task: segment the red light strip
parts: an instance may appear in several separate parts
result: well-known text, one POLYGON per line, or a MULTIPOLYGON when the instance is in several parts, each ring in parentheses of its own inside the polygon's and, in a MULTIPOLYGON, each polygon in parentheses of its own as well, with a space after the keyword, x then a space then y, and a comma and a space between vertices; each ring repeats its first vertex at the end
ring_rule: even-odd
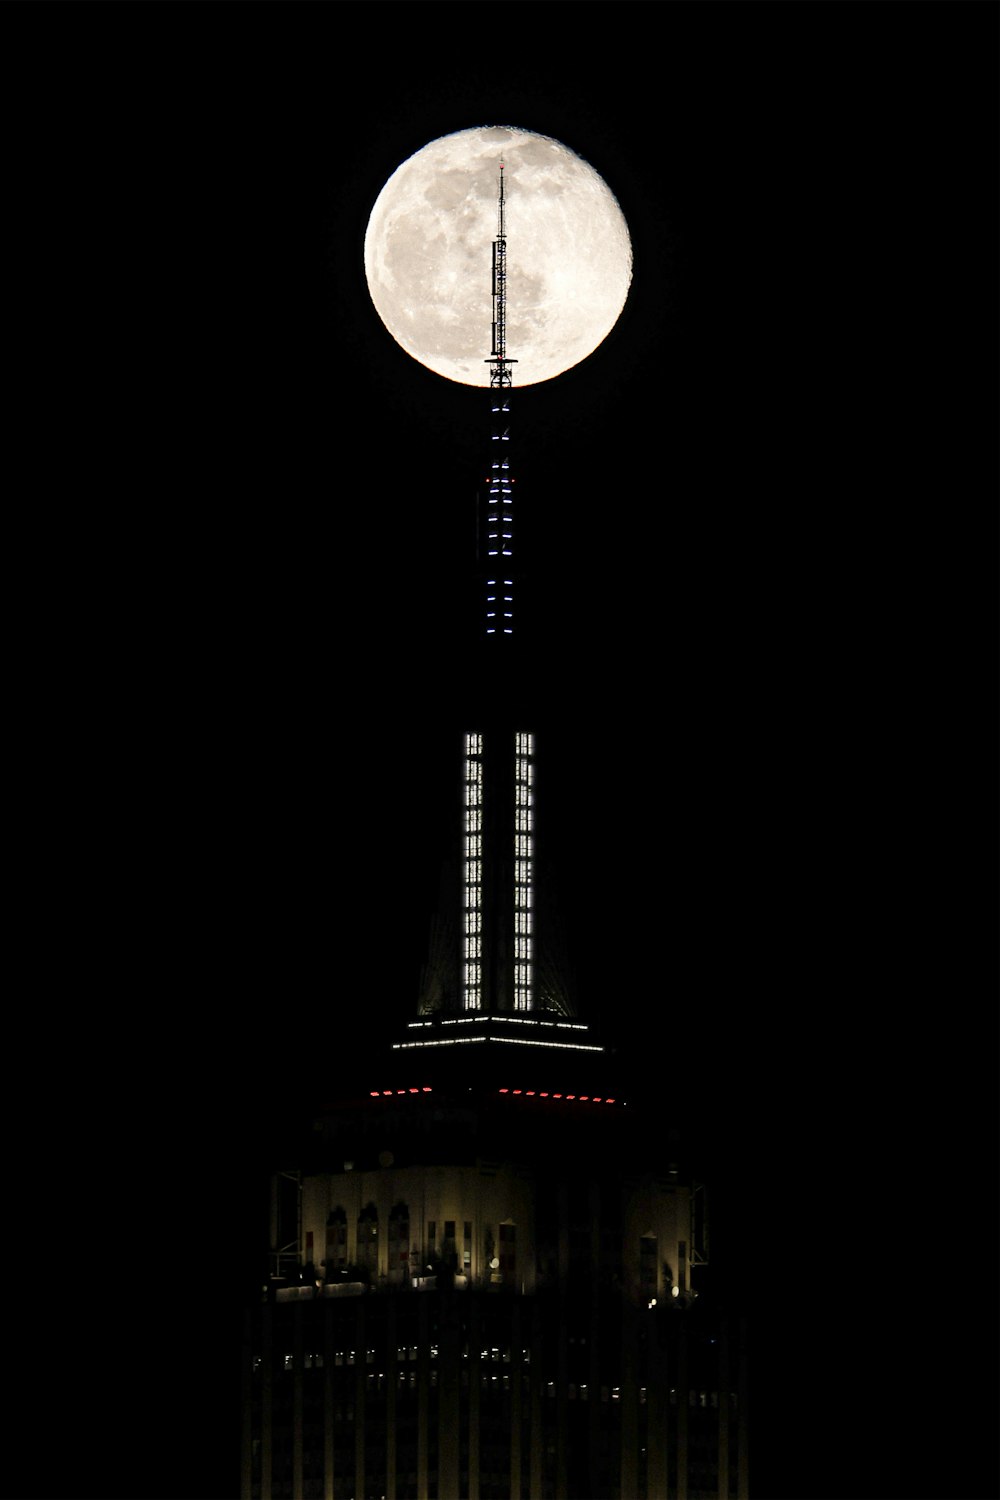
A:
MULTIPOLYGON (((589 1102, 614 1105, 617 1101, 615 1097, 568 1094, 547 1091, 527 1090, 516 1088, 503 1087, 498 1089, 499 1094, 512 1094, 518 1096, 548 1098, 579 1102, 589 1102)), ((370 1090, 370 1097, 375 1098, 413 1095, 433 1092, 430 1086, 411 1087, 406 1088, 370 1090)))
POLYGON ((617 1101, 615 1097, 607 1096, 595 1096, 559 1093, 546 1091, 526 1090, 515 1088, 502 1087, 497 1090, 501 1094, 510 1094, 518 1096, 548 1098, 571 1101, 610 1104, 615 1104, 617 1101))
POLYGON ((395 1089, 369 1090, 370 1097, 375 1098, 399 1095, 426 1093, 432 1092, 432 1088, 429 1086, 395 1089))

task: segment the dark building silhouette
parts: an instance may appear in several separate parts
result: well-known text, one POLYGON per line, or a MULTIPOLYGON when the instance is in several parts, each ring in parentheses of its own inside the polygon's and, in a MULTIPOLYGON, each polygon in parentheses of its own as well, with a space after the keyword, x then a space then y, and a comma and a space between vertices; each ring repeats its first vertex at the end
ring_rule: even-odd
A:
POLYGON ((373 1077, 339 1083, 337 1101, 318 1112, 309 1138, 273 1179, 269 1261, 260 1301, 247 1315, 243 1363, 242 1496, 311 1500, 592 1500, 744 1500, 748 1493, 746 1350, 740 1321, 717 1307, 699 1284, 708 1260, 707 1195, 670 1123, 670 1093, 628 1097, 613 1054, 578 1015, 560 951, 551 892, 537 874, 536 823, 535 712, 540 706, 525 652, 523 550, 511 428, 511 364, 505 344, 506 248, 503 167, 493 249, 489 448, 478 513, 477 636, 465 681, 470 726, 457 750, 456 846, 414 1016, 373 1077))

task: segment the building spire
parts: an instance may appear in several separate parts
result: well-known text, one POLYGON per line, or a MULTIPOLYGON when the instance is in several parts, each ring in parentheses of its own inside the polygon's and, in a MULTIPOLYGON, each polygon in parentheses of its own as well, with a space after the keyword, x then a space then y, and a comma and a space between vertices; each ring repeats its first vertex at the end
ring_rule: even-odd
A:
POLYGON ((535 736, 523 722, 528 699, 521 676, 527 655, 512 640, 524 632, 518 616, 523 571, 516 526, 517 482, 512 472, 510 415, 513 360, 506 347, 506 214, 504 168, 501 161, 497 197, 496 235, 492 247, 492 340, 489 360, 491 427, 486 477, 477 495, 477 551, 481 630, 488 645, 476 661, 475 704, 479 723, 465 735, 458 924, 435 923, 432 952, 422 985, 417 1036, 399 1045, 407 1048, 451 1046, 460 1041, 497 1042, 526 1049, 549 1048, 600 1051, 599 1045, 586 1040, 587 1026, 577 1020, 552 945, 545 953, 539 970, 535 922, 542 894, 537 887, 535 849, 535 736), (479 1027, 483 1028, 457 1033, 451 1027, 479 1027))
POLYGON ((485 362, 491 366, 490 377, 491 387, 510 387, 512 383, 512 374, 510 366, 518 360, 508 358, 506 354, 506 255, 504 167, 501 159, 498 188, 497 235, 493 242, 492 271, 492 292, 493 312, 491 356, 485 362))
POLYGON ((485 362, 490 366, 492 432, 485 504, 480 511, 480 561, 484 591, 486 637, 496 639, 513 635, 515 590, 514 501, 509 448, 510 431, 509 420, 513 361, 506 354, 506 252, 504 166, 500 161, 497 210, 497 234, 492 247, 492 332, 491 355, 485 362))

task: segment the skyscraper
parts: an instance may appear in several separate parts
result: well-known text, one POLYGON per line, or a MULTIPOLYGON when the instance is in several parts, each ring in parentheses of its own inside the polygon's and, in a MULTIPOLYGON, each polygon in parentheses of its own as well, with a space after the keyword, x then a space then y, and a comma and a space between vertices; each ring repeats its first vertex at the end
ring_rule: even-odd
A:
POLYGON ((502 165, 492 257, 489 451, 478 511, 476 643, 467 680, 455 875, 435 929, 416 1016, 392 1047, 379 1077, 342 1081, 339 1100, 318 1114, 311 1137, 273 1181, 270 1254, 260 1305, 248 1315, 245 1343, 242 1493, 246 1498, 459 1500, 619 1497, 623 1500, 726 1500, 747 1495, 746 1362, 739 1326, 698 1294, 709 1247, 705 1189, 688 1168, 662 1098, 627 1099, 614 1081, 612 1059, 579 1017, 544 928, 549 902, 536 877, 536 797, 533 683, 524 674, 522 529, 510 420, 513 359, 506 352, 506 206, 502 165))

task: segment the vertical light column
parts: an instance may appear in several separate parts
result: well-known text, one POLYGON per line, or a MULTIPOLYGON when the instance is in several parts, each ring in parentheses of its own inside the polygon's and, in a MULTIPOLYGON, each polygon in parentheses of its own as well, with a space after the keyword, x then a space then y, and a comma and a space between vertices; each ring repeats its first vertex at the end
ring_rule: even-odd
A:
POLYGON ((304 1457, 303 1352, 303 1303, 296 1303, 292 1309, 293 1321, 293 1399, 292 1422, 292 1500, 303 1500, 304 1457))
POLYGON ((523 1387, 525 1371, 521 1321, 521 1298, 513 1298, 510 1330, 511 1350, 510 1399, 510 1425, 509 1432, 510 1452, 509 1463, 511 1500, 520 1500, 523 1492, 522 1477, 523 1460, 522 1455, 523 1387))
POLYGON ((509 443, 509 399, 495 390, 492 400, 493 424, 492 442, 501 446, 492 450, 491 468, 488 482, 486 522, 486 556, 491 570, 498 569, 497 574, 486 578, 486 634, 513 634, 514 595, 513 578, 501 575, 512 568, 514 541, 513 486, 508 451, 503 445, 509 443))
POLYGON ((273 1341, 273 1306, 269 1304, 262 1309, 261 1357, 262 1392, 261 1397, 261 1496, 270 1496, 272 1492, 274 1429, 273 1412, 273 1362, 274 1358, 273 1341))
POLYGON ((463 1009, 480 1010, 482 1005, 482 888, 483 752, 481 735, 470 733, 466 735, 463 867, 463 1009))
POLYGON ((746 1321, 741 1319, 739 1327, 738 1380, 737 1389, 737 1490, 738 1500, 747 1500, 749 1493, 748 1462, 748 1374, 746 1336, 746 1321))
POLYGON ((730 1444, 729 1440, 730 1384, 728 1341, 728 1319, 723 1318, 719 1334, 717 1375, 718 1407, 718 1495, 721 1500, 730 1500, 730 1444))
POLYGON ((512 384, 512 365, 517 362, 506 355, 506 245, 503 165, 501 161, 498 185, 497 234, 492 246, 492 301, 493 311, 491 355, 485 362, 490 366, 493 424, 491 455, 484 550, 491 576, 486 578, 486 634, 513 634, 513 578, 501 576, 513 570, 513 495, 508 450, 503 446, 509 442, 509 398, 506 394, 512 384))
POLYGON ((639 1431, 638 1388, 639 1334, 641 1313, 639 1309, 623 1299, 622 1310, 620 1357, 620 1452, 619 1457, 621 1496, 634 1496, 639 1493, 638 1464, 639 1431))
POLYGON ((532 930, 533 886, 533 735, 519 732, 516 736, 515 758, 514 901, 515 935, 514 1009, 521 1011, 530 1010, 532 1006, 533 939, 532 930))
POLYGON ((428 1353, 430 1338, 428 1297, 422 1296, 418 1300, 418 1336, 417 1435, 417 1500, 428 1500, 430 1382, 428 1353))
POLYGON ((363 1496, 367 1494, 365 1477, 366 1455, 366 1360, 367 1340, 364 1299, 358 1299, 357 1304, 355 1331, 356 1364, 354 1387, 354 1431, 355 1465, 354 1494, 363 1496))
POLYGON ((244 1326, 241 1368, 241 1483, 240 1492, 241 1500, 251 1500, 253 1484, 253 1468, 252 1457, 253 1423, 252 1388, 254 1362, 252 1336, 252 1314, 248 1307, 244 1314, 244 1326))
POLYGON ((678 1334, 676 1359, 677 1377, 677 1424, 676 1439, 677 1473, 676 1494, 677 1500, 688 1500, 688 1465, 689 1461, 688 1434, 689 1402, 686 1326, 683 1317, 678 1334))
POLYGON ((391 1296, 387 1299, 386 1312, 386 1478, 385 1500, 397 1500, 397 1418, 396 1413, 398 1373, 397 1368, 397 1297, 391 1296))
POLYGON ((334 1432, 335 1413, 334 1386, 335 1345, 334 1340, 334 1304, 327 1302, 323 1308, 324 1334, 324 1388, 323 1393, 324 1473, 324 1500, 334 1500, 335 1437, 334 1432))

